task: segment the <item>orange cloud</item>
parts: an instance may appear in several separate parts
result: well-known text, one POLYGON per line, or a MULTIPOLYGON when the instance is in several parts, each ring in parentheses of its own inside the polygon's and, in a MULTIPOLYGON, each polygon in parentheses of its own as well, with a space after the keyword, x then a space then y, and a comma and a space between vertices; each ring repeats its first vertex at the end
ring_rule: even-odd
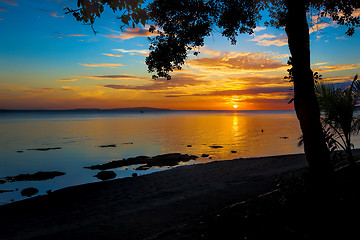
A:
POLYGON ((287 41, 287 37, 283 34, 279 35, 279 36, 267 34, 264 34, 260 35, 256 35, 253 37, 255 38, 248 41, 253 41, 257 42, 257 45, 265 46, 269 46, 273 45, 278 46, 283 46, 288 44, 287 41))
POLYGON ((273 59, 275 58, 268 57, 264 54, 260 53, 223 53, 223 56, 196 59, 190 60, 189 59, 188 64, 193 67, 197 67, 201 69, 205 69, 227 71, 232 71, 236 70, 238 71, 245 70, 258 71, 269 70, 273 70, 281 68, 287 65, 278 60, 273 59))
POLYGON ((81 65, 87 67, 101 67, 112 68, 116 68, 122 66, 126 66, 122 64, 106 63, 96 63, 92 64, 78 63, 81 65))
POLYGON ((109 30, 118 34, 106 34, 103 36, 107 37, 112 38, 117 38, 125 40, 137 37, 149 37, 157 35, 155 34, 157 33, 152 33, 147 30, 149 29, 136 27, 134 28, 128 28, 123 31, 119 31, 111 30, 109 30))
POLYGON ((71 79, 58 79, 55 81, 76 81, 79 79, 73 78, 71 79))
POLYGON ((102 55, 104 55, 112 57, 122 57, 125 55, 121 54, 116 54, 102 53, 102 55))
POLYGON ((110 75, 94 76, 78 75, 77 77, 87 78, 92 79, 98 80, 107 79, 120 79, 122 80, 127 79, 125 80, 131 79, 135 79, 148 80, 148 78, 137 77, 132 75, 110 75))
POLYGON ((131 85, 122 85, 112 84, 104 85, 104 87, 109 88, 120 90, 136 90, 151 91, 170 90, 172 91, 177 88, 182 87, 188 87, 193 86, 204 85, 209 84, 209 81, 207 81, 199 79, 196 75, 186 74, 177 74, 169 81, 170 80, 163 79, 149 80, 150 84, 137 86, 131 85))
POLYGON ((329 72, 338 71, 349 70, 353 69, 360 68, 360 63, 355 63, 357 64, 351 64, 333 65, 321 66, 317 69, 315 69, 315 71, 322 72, 329 72))

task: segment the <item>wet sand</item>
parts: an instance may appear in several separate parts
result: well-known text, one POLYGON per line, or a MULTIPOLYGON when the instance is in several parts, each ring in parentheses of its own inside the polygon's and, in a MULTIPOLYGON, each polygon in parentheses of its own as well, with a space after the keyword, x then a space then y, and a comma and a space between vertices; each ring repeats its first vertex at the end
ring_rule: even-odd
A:
POLYGON ((9 204, 0 207, 0 239, 161 239, 161 234, 169 230, 179 228, 203 216, 228 206, 274 190, 276 178, 280 176, 289 177, 289 173, 301 173, 307 166, 304 154, 290 155, 222 161, 179 167, 164 171, 131 178, 119 179, 82 185, 58 190, 44 196, 40 196, 9 204))

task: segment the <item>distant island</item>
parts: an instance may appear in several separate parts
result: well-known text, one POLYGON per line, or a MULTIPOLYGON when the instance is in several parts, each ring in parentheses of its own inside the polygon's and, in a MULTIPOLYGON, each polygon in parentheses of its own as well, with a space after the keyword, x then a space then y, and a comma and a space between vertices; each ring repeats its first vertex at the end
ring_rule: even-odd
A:
POLYGON ((73 109, 55 110, 35 110, 37 109, 31 110, 18 110, 4 109, 0 109, 0 111, 138 111, 142 112, 149 111, 173 111, 170 109, 159 108, 145 107, 134 107, 132 108, 113 108, 109 109, 91 108, 79 108, 73 109))

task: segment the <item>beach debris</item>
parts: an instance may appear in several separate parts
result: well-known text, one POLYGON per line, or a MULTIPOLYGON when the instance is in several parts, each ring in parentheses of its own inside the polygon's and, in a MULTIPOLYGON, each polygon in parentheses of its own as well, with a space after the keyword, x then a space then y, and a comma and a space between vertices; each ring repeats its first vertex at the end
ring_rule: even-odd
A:
POLYGON ((137 173, 133 173, 132 176, 133 177, 137 177, 139 175, 137 173))
POLYGON ((288 139, 290 137, 284 136, 279 138, 283 139, 288 139))
POLYGON ((115 147, 118 145, 114 144, 111 144, 107 145, 101 145, 98 147, 105 148, 111 147, 115 147))
POLYGON ((39 190, 33 187, 29 187, 31 188, 26 188, 21 191, 21 195, 23 196, 30 197, 38 193, 39 191, 39 190))
POLYGON ((202 154, 201 157, 209 157, 209 154, 202 154))
POLYGON ((54 150, 63 149, 60 147, 55 147, 51 148, 41 148, 27 149, 29 151, 45 151, 54 150))
POLYGON ((93 170, 104 170, 134 165, 142 164, 146 165, 142 168, 139 170, 146 170, 152 167, 156 166, 160 167, 167 166, 174 166, 182 162, 186 162, 198 158, 197 156, 185 154, 177 153, 171 153, 167 154, 158 155, 153 157, 144 156, 140 156, 126 159, 113 161, 103 164, 90 166, 85 168, 93 170))
POLYGON ((261 130, 262 134, 264 131, 262 128, 261 130))
POLYGON ((15 152, 19 153, 23 153, 25 151, 19 150, 15 152))
POLYGON ((112 179, 116 177, 116 173, 113 171, 100 171, 102 172, 98 172, 94 177, 95 177, 99 179, 105 181, 103 180, 107 180, 112 179))
MULTIPOLYGON (((8 182, 23 181, 38 181, 52 179, 58 176, 64 175, 65 174, 64 172, 54 171, 44 172, 40 171, 33 174, 22 174, 15 176, 8 176, 3 179, 7 180, 8 182)), ((5 180, 0 180, 0 181, 4 181, 5 180)))
POLYGON ((232 149, 231 153, 237 153, 237 151, 233 150, 232 149))
POLYGON ((217 145, 213 145, 209 147, 216 149, 219 148, 223 148, 223 146, 217 145))
POLYGON ((187 147, 192 147, 192 145, 187 145, 187 147))

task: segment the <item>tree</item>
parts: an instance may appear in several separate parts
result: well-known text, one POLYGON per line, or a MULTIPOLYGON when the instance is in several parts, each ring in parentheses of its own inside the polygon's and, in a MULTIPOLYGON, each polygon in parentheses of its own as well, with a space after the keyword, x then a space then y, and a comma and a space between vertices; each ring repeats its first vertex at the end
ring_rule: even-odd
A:
POLYGON ((149 30, 153 32, 156 30, 154 26, 158 26, 160 30, 158 35, 151 40, 150 53, 146 60, 149 72, 155 72, 153 78, 162 77, 171 78, 170 73, 175 69, 181 69, 190 51, 195 50, 195 56, 199 53, 196 48, 204 45, 204 38, 209 35, 215 29, 221 29, 223 36, 228 38, 232 44, 236 44, 236 37, 240 34, 252 34, 265 9, 269 12, 271 19, 266 24, 279 28, 283 27, 288 37, 288 43, 292 59, 294 87, 294 105, 303 135, 304 141, 304 149, 310 168, 319 178, 326 177, 332 174, 332 168, 330 158, 330 154, 325 142, 320 121, 320 114, 319 105, 314 90, 314 84, 313 73, 310 67, 310 50, 309 29, 307 17, 307 12, 312 11, 317 12, 319 17, 330 17, 339 24, 349 27, 346 34, 353 35, 355 27, 360 26, 359 17, 351 16, 355 9, 360 8, 360 0, 153 0, 146 8, 146 14, 144 11, 143 0, 78 0, 79 9, 74 10, 68 9, 78 20, 92 25, 104 9, 103 5, 107 5, 113 10, 122 12, 120 19, 125 23, 129 24, 144 23, 143 18, 147 19, 154 24, 149 30))
POLYGON ((316 93, 318 97, 320 109, 323 114, 322 120, 324 125, 324 128, 329 129, 333 136, 339 138, 340 142, 336 140, 338 145, 345 150, 350 164, 355 166, 355 161, 352 152, 351 135, 359 133, 360 127, 360 116, 355 116, 354 114, 360 95, 360 82, 357 78, 356 74, 350 86, 344 89, 335 88, 334 85, 326 84, 322 82, 315 85, 316 93))

